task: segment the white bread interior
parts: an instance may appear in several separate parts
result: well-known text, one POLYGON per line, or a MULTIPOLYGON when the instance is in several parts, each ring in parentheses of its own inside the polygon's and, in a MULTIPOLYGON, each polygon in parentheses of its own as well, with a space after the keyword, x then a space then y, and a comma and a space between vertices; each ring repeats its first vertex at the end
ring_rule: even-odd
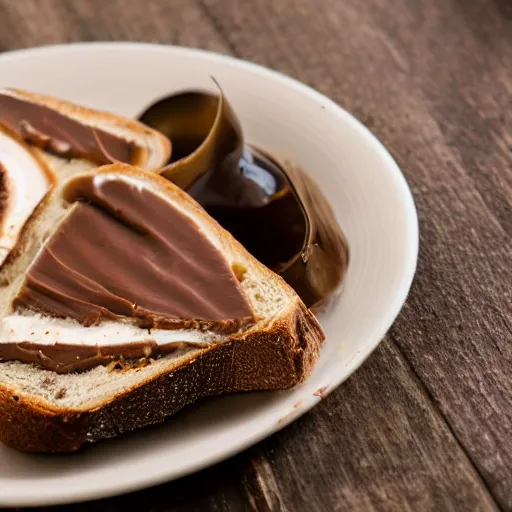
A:
POLYGON ((0 178, 8 194, 3 198, 2 215, 0 219, 0 266, 16 244, 23 227, 26 221, 54 183, 55 179, 54 175, 45 163, 41 161, 30 147, 12 137, 0 129, 0 178))

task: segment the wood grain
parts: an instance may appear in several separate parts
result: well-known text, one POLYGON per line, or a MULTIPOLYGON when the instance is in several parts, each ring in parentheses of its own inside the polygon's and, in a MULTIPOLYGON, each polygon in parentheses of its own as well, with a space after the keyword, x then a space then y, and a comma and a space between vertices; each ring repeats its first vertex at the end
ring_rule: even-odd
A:
POLYGON ((464 510, 471 504, 471 510, 492 510, 491 502, 464 453, 439 415, 432 407, 423 387, 416 379, 392 343, 384 343, 367 364, 355 375, 346 382, 340 391, 328 397, 319 409, 273 437, 255 450, 253 458, 254 470, 261 478, 260 493, 271 510, 307 510, 307 504, 314 504, 316 510, 464 510))
MULTIPOLYGON (((407 304, 388 337, 364 367, 304 418, 238 457, 195 475, 154 489, 93 504, 99 510, 473 510, 512 509, 512 242, 512 5, 509 0, 315 0, 262 0, 86 1, 44 0, 0 0, 0 50, 79 40, 141 40, 197 46, 240 56, 286 72, 326 93, 365 122, 388 147, 402 167, 413 190, 420 216, 421 246, 418 273, 407 304)), ((65 509, 90 510, 90 504, 65 509)))
POLYGON ((224 34, 243 56, 282 69, 326 92, 362 119, 395 155, 413 189, 420 217, 421 249, 418 272, 408 304, 391 333, 471 459, 504 509, 512 509, 512 305, 510 293, 512 282, 512 247, 510 238, 512 194, 512 110, 512 26, 510 18, 503 17, 490 1, 465 3, 445 0, 417 2, 402 0, 365 2, 364 8, 358 0, 341 2, 319 1, 313 10, 309 2, 258 2, 258 8, 249 12, 237 2, 204 0, 217 17, 224 34), (254 34, 264 23, 268 34, 254 45, 254 34))
POLYGON ((217 32, 200 7, 187 0, 162 1, 112 0, 106 1, 98 0, 69 2, 65 0, 45 0, 44 4, 37 0, 25 0, 21 2, 14 0, 1 0, 0 5, 0 50, 6 50, 41 45, 83 41, 106 40, 125 40, 157 42, 198 47, 229 54, 229 46, 217 32))

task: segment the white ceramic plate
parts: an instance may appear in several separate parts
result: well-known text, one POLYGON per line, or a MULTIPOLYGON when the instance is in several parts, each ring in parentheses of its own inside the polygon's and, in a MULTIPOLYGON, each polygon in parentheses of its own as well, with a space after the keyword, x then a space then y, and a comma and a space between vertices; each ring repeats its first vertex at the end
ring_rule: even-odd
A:
POLYGON ((251 394, 223 397, 192 406, 164 425, 93 446, 77 454, 56 457, 23 455, 0 445, 0 506, 44 505, 92 499, 135 490, 182 476, 234 454, 283 427, 319 402, 322 389, 324 396, 346 379, 373 351, 396 317, 407 295, 415 270, 418 246, 417 218, 412 196, 404 178, 391 156, 373 135, 347 112, 314 90, 280 74, 249 63, 197 50, 142 44, 108 43, 59 46, 8 53, 0 56, 0 86, 11 86, 49 94, 128 116, 135 116, 151 101, 174 90, 192 87, 211 87, 210 74, 217 78, 241 120, 249 141, 305 167, 315 178, 332 204, 349 241, 351 261, 340 299, 320 318, 327 339, 314 374, 304 385, 287 392, 251 394))

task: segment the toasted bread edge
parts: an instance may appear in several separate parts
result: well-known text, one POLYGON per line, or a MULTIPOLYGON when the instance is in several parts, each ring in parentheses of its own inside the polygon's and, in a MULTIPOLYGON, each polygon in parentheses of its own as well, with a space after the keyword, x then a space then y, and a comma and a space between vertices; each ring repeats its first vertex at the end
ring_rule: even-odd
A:
POLYGON ((102 405, 85 411, 68 408, 59 408, 36 398, 19 393, 11 387, 0 383, 0 441, 11 447, 24 452, 74 452, 87 443, 114 437, 126 432, 162 422, 185 406, 205 397, 228 393, 261 390, 281 390, 290 388, 304 381, 310 374, 318 358, 324 335, 316 319, 299 298, 283 317, 277 319, 269 329, 253 332, 246 336, 205 350, 178 368, 166 371, 155 377, 125 391, 102 405))

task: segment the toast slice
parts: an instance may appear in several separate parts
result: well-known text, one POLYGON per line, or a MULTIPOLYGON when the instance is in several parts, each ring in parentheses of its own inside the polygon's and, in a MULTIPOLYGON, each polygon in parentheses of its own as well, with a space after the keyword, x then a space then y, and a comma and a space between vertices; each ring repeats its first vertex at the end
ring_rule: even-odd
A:
POLYGON ((141 123, 112 114, 78 106, 52 97, 11 89, 0 89, 0 267, 14 246, 25 222, 48 191, 57 183, 71 176, 95 169, 99 164, 110 163, 109 150, 119 159, 148 170, 157 170, 168 161, 171 150, 170 142, 165 136, 141 123))
POLYGON ((132 151, 128 160, 123 162, 151 171, 160 169, 169 159, 171 151, 171 142, 164 135, 135 120, 122 117, 109 112, 92 109, 50 96, 4 87, 0 92, 0 123, 32 144, 41 147, 43 155, 48 161, 58 177, 65 178, 80 170, 90 170, 101 164, 110 164, 110 159, 103 154, 102 148, 98 148, 94 131, 99 135, 100 145, 102 141, 107 145, 109 136, 132 144, 132 151), (82 152, 92 154, 92 161, 86 157, 77 158, 59 145, 69 142, 71 146, 78 140, 73 138, 73 121, 86 129, 76 134, 81 144, 86 145, 82 152), (45 130, 52 130, 51 122, 57 125, 61 122, 69 122, 71 119, 71 123, 48 134, 45 130), (36 108, 43 108, 43 112, 31 110, 31 104, 36 108), (50 140, 42 140, 38 135, 49 136, 50 140), (44 120, 40 119, 45 116, 53 116, 52 112, 57 116, 44 120), (56 145, 52 145, 52 136, 58 139, 56 145), (84 136, 90 140, 84 141, 84 136), (103 157, 104 161, 97 161, 103 157))
MULTIPOLYGON (((0 308, 0 347, 22 345, 24 357, 4 357, 0 365, 0 441, 19 450, 29 452, 67 452, 79 449, 82 445, 163 421, 183 407, 203 397, 242 391, 287 389, 305 380, 310 374, 319 354, 324 335, 316 319, 292 289, 278 276, 261 264, 222 228, 188 195, 162 177, 121 163, 104 167, 63 184, 48 195, 27 224, 20 240, 21 247, 1 271, 2 285, 0 308), (161 200, 185 217, 190 234, 219 254, 232 275, 230 284, 224 281, 220 290, 208 289, 208 283, 193 291, 208 303, 221 301, 228 288, 248 305, 249 321, 242 310, 235 315, 244 321, 227 322, 205 315, 175 324, 153 323, 149 329, 135 315, 121 314, 99 318, 90 326, 80 317, 53 316, 26 298, 31 277, 47 250, 57 251, 63 233, 76 233, 72 223, 85 207, 80 198, 91 200, 90 183, 98 188, 106 184, 126 184, 142 193, 154 194, 151 205, 161 200), (67 373, 65 366, 48 365, 54 350, 78 346, 94 349, 99 357, 93 367, 67 373), (31 364, 25 357, 27 352, 32 354, 31 364), (142 343, 144 354, 137 353, 142 343), (121 353, 114 348, 121 346, 121 353)), ((160 224, 155 217, 154 226, 143 226, 144 210, 137 205, 141 217, 134 221, 115 207, 110 213, 121 223, 139 222, 141 234, 155 230, 161 239, 160 224)), ((109 212, 109 203, 99 202, 103 210, 109 212)), ((199 252, 193 266, 204 256, 199 252)), ((177 230, 179 217, 172 217, 177 230)), ((186 283, 196 282, 196 275, 186 283)), ((126 204, 135 204, 131 198, 126 204)))

